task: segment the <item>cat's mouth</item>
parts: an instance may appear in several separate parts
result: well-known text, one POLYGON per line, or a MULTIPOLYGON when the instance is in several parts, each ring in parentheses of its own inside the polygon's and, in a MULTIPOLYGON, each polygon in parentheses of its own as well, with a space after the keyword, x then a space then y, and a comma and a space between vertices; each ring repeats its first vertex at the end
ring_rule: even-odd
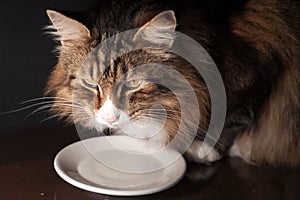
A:
POLYGON ((106 128, 103 130, 103 134, 106 136, 114 135, 116 132, 113 128, 106 128))
POLYGON ((99 126, 101 133, 102 131, 105 136, 114 135, 126 135, 141 139, 150 139, 162 133, 163 131, 164 124, 154 121, 150 118, 144 118, 136 120, 130 120, 129 116, 125 116, 125 117, 121 115, 119 120, 116 121, 111 123, 106 122, 102 120, 100 120, 96 118, 97 124, 101 126, 99 126))

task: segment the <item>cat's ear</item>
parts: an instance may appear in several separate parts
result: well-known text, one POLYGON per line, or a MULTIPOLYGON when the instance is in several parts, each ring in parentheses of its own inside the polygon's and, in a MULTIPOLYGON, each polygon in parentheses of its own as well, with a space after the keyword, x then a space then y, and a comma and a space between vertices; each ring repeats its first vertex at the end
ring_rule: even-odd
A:
POLYGON ((46 10, 47 14, 53 25, 53 26, 50 27, 56 31, 53 33, 62 44, 63 46, 65 42, 77 40, 85 41, 91 38, 90 33, 90 32, 86 26, 81 23, 62 14, 58 12, 51 10, 46 10))
POLYGON ((157 46, 161 48, 169 48, 173 45, 174 39, 174 34, 176 26, 176 19, 174 11, 170 10, 168 10, 160 13, 153 18, 139 29, 135 35, 133 40, 136 41, 144 41, 142 40, 149 42, 153 45, 157 46))

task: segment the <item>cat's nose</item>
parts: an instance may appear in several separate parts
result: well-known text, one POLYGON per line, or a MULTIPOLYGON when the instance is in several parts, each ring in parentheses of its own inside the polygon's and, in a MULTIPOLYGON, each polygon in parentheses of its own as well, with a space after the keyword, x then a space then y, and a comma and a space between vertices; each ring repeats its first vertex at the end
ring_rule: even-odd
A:
POLYGON ((111 124, 118 121, 120 117, 121 111, 117 108, 114 105, 110 100, 107 100, 104 104, 100 109, 98 113, 97 114, 97 119, 100 123, 102 122, 106 123, 111 124))
POLYGON ((102 112, 101 114, 101 118, 108 123, 113 123, 117 121, 118 121, 118 120, 120 116, 120 114, 115 112, 111 112, 109 111, 107 112, 102 112))

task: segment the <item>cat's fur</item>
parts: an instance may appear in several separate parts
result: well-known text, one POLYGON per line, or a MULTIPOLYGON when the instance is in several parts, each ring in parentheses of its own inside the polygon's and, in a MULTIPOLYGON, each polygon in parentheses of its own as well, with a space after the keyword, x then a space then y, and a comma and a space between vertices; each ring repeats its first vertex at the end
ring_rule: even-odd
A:
MULTIPOLYGON (((300 107, 299 18, 299 6, 296 2, 285 0, 264 0, 234 1, 230 4, 223 1, 183 1, 175 3, 171 1, 147 0, 114 0, 110 1, 101 1, 97 7, 86 12, 74 13, 64 13, 67 17, 53 11, 47 11, 53 24, 54 34, 61 43, 58 47, 59 60, 49 79, 46 90, 46 95, 60 98, 71 99, 74 95, 81 96, 80 104, 84 104, 88 108, 80 111, 81 115, 72 116, 72 107, 61 107, 58 102, 53 104, 52 111, 60 114, 68 119, 84 125, 90 128, 103 129, 93 120, 86 120, 86 117, 92 117, 103 106, 104 100, 110 95, 118 79, 126 72, 132 70, 134 66, 146 63, 159 63, 171 66, 184 75, 195 89, 198 100, 201 117, 198 133, 196 141, 187 152, 187 157, 200 162, 213 162, 229 151, 232 156, 238 156, 251 163, 259 163, 286 164, 295 165, 300 163, 300 107), (99 61, 96 57, 90 62, 88 71, 93 74, 93 78, 102 88, 101 94, 83 87, 76 85, 78 71, 91 51, 104 40, 117 33, 131 29, 144 27, 152 21, 159 24, 155 18, 164 11, 169 11, 168 16, 164 16, 167 23, 174 26, 170 31, 177 25, 176 30, 188 35, 201 44, 210 54, 216 63, 222 76, 227 94, 227 116, 223 132, 214 150, 207 157, 202 157, 197 146, 205 135, 209 123, 210 111, 210 100, 206 86, 201 78, 187 62, 164 50, 141 50, 130 53, 112 62, 108 70, 100 77, 99 61), (174 10, 175 16, 174 20, 170 10, 174 10)), ((133 120, 143 113, 138 110, 148 109, 149 105, 160 104, 170 111, 164 129, 164 135, 156 138, 158 142, 167 143, 172 139, 178 127, 180 112, 179 105, 173 93, 166 89, 147 82, 140 90, 131 92, 128 96, 129 108, 123 108, 121 99, 122 95, 116 96, 111 100, 118 109, 128 112, 133 120)), ((188 122, 185 126, 187 138, 189 126, 188 122)), ((172 45, 171 41, 166 40, 166 45, 172 45)), ((98 59, 104 59, 101 55, 98 59)), ((177 87, 178 91, 183 88, 177 87)))

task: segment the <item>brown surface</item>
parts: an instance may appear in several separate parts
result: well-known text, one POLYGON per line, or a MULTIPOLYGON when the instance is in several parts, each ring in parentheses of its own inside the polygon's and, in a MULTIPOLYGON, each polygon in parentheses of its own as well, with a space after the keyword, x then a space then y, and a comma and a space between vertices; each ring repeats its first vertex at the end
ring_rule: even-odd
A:
POLYGON ((1 133, 0 147, 1 145, 0 158, 0 200, 45 200, 49 199, 60 200, 86 200, 84 199, 99 200, 140 199, 144 200, 153 199, 160 199, 164 200, 168 199, 207 200, 266 200, 270 199, 279 200, 300 200, 300 169, 293 169, 249 166, 236 159, 226 159, 212 166, 208 167, 193 164, 189 164, 187 174, 179 184, 170 189, 156 194, 138 197, 115 197, 91 193, 74 187, 63 181, 55 172, 53 166, 53 159, 57 152, 65 146, 78 140, 77 134, 73 127, 67 127, 57 126, 49 127, 45 126, 36 128, 13 132, 1 133))

